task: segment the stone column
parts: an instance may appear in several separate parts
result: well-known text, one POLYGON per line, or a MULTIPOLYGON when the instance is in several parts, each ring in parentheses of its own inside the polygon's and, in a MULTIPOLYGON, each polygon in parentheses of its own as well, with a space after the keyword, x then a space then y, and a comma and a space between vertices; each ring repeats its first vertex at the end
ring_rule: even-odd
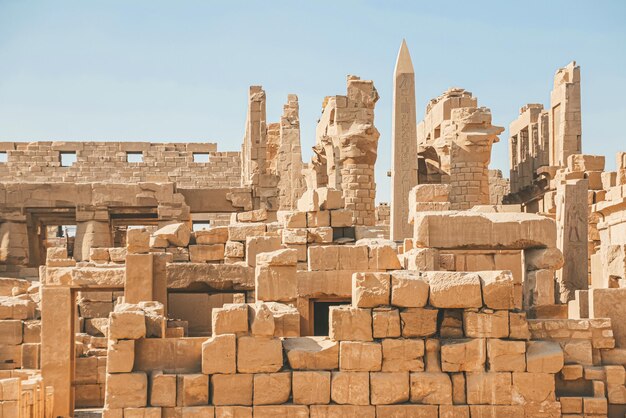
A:
POLYGON ((91 247, 92 248, 112 247, 111 227, 108 221, 88 220, 87 221, 77 222, 74 250, 74 259, 78 261, 88 260, 91 247))
POLYGON ((0 264, 13 265, 27 265, 29 260, 29 250, 27 226, 26 222, 18 222, 9 221, 5 222, 0 222, 0 264))
POLYGON ((559 298, 562 304, 575 298, 575 290, 588 290, 588 204, 587 200, 588 188, 588 181, 584 179, 579 180, 569 180, 564 183, 557 185, 556 201, 557 247, 562 251, 564 259, 564 265, 557 273, 557 280, 559 287, 559 298))
POLYGON ((412 236, 412 228, 408 221, 409 210, 408 205, 408 196, 410 191, 417 183, 417 144, 415 90, 414 70, 406 43, 403 39, 396 63, 394 78, 394 86, 392 126, 392 154, 390 238, 396 242, 412 236))
POLYGON ((492 144, 499 141, 498 135, 505 129, 491 124, 491 113, 489 109, 482 107, 480 108, 460 108, 452 110, 451 121, 445 128, 444 135, 451 145, 450 156, 450 201, 452 210, 467 210, 476 205, 490 204, 489 181, 489 174, 488 167, 490 160, 492 144))
POLYGON ((70 287, 62 287, 42 286, 41 309, 41 363, 42 375, 47 386, 54 386, 54 402, 53 417, 68 417, 73 415, 72 383, 74 367, 74 349, 72 320, 74 316, 74 301, 70 287))
POLYGON ((550 156, 549 161, 551 166, 566 166, 567 158, 572 154, 578 154, 582 153, 581 142, 582 131, 581 114, 580 69, 574 61, 565 67, 558 70, 554 78, 554 86, 551 92, 551 102, 550 115, 551 121, 549 125, 550 133, 550 156))
POLYGON ((250 86, 248 100, 248 108, 245 134, 242 149, 242 185, 258 185, 259 181, 259 175, 265 172, 266 149, 267 143, 266 106, 266 96, 265 92, 261 86, 250 86))
POLYGON ((288 97, 288 103, 284 105, 279 127, 279 137, 278 152, 276 158, 276 174, 279 178, 278 186, 279 192, 279 210, 292 210, 296 208, 297 201, 302 195, 305 189, 304 184, 304 178, 302 172, 303 167, 301 149, 300 134, 299 111, 298 97, 291 93, 288 97))

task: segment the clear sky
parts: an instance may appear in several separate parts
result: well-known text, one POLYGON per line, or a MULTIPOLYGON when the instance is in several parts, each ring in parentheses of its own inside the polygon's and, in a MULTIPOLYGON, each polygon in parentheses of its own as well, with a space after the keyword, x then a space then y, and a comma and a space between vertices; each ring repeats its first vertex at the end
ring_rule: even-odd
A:
MULTIPOLYGON (((378 201, 388 201, 390 156, 392 78, 396 55, 403 37, 407 40, 416 71, 417 118, 422 119, 427 101, 455 85, 475 93, 481 105, 492 108, 494 124, 508 127, 524 103, 548 103, 554 72, 574 59, 581 67, 583 111, 583 153, 607 155, 607 169, 615 169, 615 152, 626 149, 626 1, 529 0, 525 1, 271 1, 161 1, 157 0, 57 1, 0 0, 0 141, 79 140, 218 142, 219 150, 239 150, 243 139, 248 85, 263 84, 268 96, 268 121, 277 121, 288 93, 299 95, 304 160, 309 161, 323 96, 345 94, 345 76, 351 73, 374 81, 381 97, 376 108, 376 125, 381 133, 377 167, 378 201)), ((501 169, 508 176, 507 131, 494 148, 491 167, 501 169)))

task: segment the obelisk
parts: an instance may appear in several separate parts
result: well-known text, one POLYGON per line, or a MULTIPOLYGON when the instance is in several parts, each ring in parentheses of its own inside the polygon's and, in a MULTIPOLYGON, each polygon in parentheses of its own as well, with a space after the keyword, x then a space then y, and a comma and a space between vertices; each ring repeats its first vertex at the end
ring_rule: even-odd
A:
POLYGON ((394 74, 394 86, 392 124, 392 149, 391 192, 390 236, 391 240, 400 241, 412 237, 412 229, 408 222, 409 209, 408 200, 409 192, 417 183, 417 148, 416 125, 415 79, 413 66, 405 40, 403 39, 397 58, 394 74))

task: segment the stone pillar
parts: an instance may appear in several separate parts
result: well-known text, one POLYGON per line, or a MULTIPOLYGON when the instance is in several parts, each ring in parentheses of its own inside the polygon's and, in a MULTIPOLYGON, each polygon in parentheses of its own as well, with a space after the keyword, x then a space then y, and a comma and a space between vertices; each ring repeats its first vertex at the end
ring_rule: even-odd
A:
POLYGON ((300 135, 299 110, 298 97, 291 93, 288 97, 288 102, 284 105, 279 127, 279 133, 278 150, 276 158, 276 170, 275 174, 279 177, 278 187, 279 191, 279 210, 294 210, 298 200, 304 192, 304 178, 302 172, 303 166, 302 159, 300 135))
POLYGON ((556 201, 557 247, 562 251, 564 259, 564 265, 557 273, 557 280, 559 288, 559 298, 562 304, 575 298, 575 290, 588 290, 588 204, 587 200, 588 188, 588 181, 584 179, 579 180, 569 180, 564 183, 557 185, 556 201))
POLYGON ((73 406, 72 385, 74 366, 74 349, 72 320, 74 316, 74 301, 70 287, 59 287, 43 286, 41 301, 41 363, 42 375, 47 386, 54 386, 54 408, 52 416, 57 417, 68 417, 73 415, 72 404, 73 406))
POLYGON ((27 265, 29 260, 29 250, 27 226, 26 222, 18 222, 9 221, 5 222, 0 222, 0 264, 13 265, 27 265))
POLYGON ((241 163, 242 171, 242 185, 259 185, 259 175, 265 172, 265 167, 267 139, 266 110, 266 95, 261 86, 250 86, 248 100, 248 106, 246 128, 242 149, 242 159, 241 163))
POLYGON ((78 261, 88 260, 91 247, 92 248, 112 247, 112 241, 110 225, 108 221, 92 220, 86 220, 88 221, 77 222, 74 250, 74 258, 78 261))
POLYGON ((445 127, 444 136, 451 143, 450 158, 450 201, 452 210, 467 210, 476 205, 486 205, 490 203, 489 182, 489 172, 488 167, 490 160, 492 144, 499 141, 498 135, 505 129, 491 124, 491 113, 489 109, 482 107, 480 108, 460 108, 452 110, 450 123, 445 127))
POLYGON ((408 221, 409 210, 408 205, 408 196, 410 191, 417 183, 417 144, 415 90, 414 70, 406 43, 403 39, 396 63, 394 78, 394 86, 392 126, 392 159, 391 182, 391 196, 390 238, 396 242, 412 236, 412 228, 408 221))
POLYGON ((558 70, 554 78, 554 85, 551 95, 550 104, 551 102, 550 113, 551 123, 549 124, 550 134, 550 166, 566 166, 569 155, 582 153, 581 142, 582 129, 581 116, 580 67, 574 61, 565 67, 558 70))
POLYGON ((341 170, 341 176, 344 182, 342 182, 343 196, 345 200, 345 208, 353 212, 353 224, 358 225, 373 226, 376 224, 375 213, 375 201, 376 191, 373 165, 365 164, 344 164, 341 170))
POLYGON ((150 301, 154 300, 153 295, 153 254, 127 254, 125 262, 125 272, 124 301, 127 303, 136 304, 143 301, 150 301))

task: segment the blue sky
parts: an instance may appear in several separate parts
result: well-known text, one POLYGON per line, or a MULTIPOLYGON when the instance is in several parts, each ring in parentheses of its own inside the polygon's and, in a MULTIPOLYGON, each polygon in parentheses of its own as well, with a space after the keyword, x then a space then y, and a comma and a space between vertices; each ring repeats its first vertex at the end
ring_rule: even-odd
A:
MULTIPOLYGON (((416 71, 417 120, 422 119, 427 101, 454 85, 475 93, 480 104, 491 108, 495 124, 507 127, 524 103, 548 103, 554 71, 574 59, 581 67, 583 111, 583 153, 607 155, 607 168, 615 169, 615 152, 626 149, 626 135, 622 124, 626 119, 626 1, 449 1, 445 2, 357 1, 164 1, 153 0, 65 1, 0 0, 0 141, 70 140, 191 141, 218 142, 220 150, 239 150, 243 138, 248 85, 263 84, 268 96, 268 121, 277 121, 288 93, 299 95, 304 161, 308 161, 324 96, 345 93, 345 76, 352 73, 374 81, 381 97, 376 108, 376 124, 381 134, 377 167, 378 201, 389 200, 389 179, 384 175, 390 165, 390 149, 392 80, 395 59, 402 37, 407 39, 416 71)), ((491 166, 508 173, 507 131, 494 148, 491 166)))

